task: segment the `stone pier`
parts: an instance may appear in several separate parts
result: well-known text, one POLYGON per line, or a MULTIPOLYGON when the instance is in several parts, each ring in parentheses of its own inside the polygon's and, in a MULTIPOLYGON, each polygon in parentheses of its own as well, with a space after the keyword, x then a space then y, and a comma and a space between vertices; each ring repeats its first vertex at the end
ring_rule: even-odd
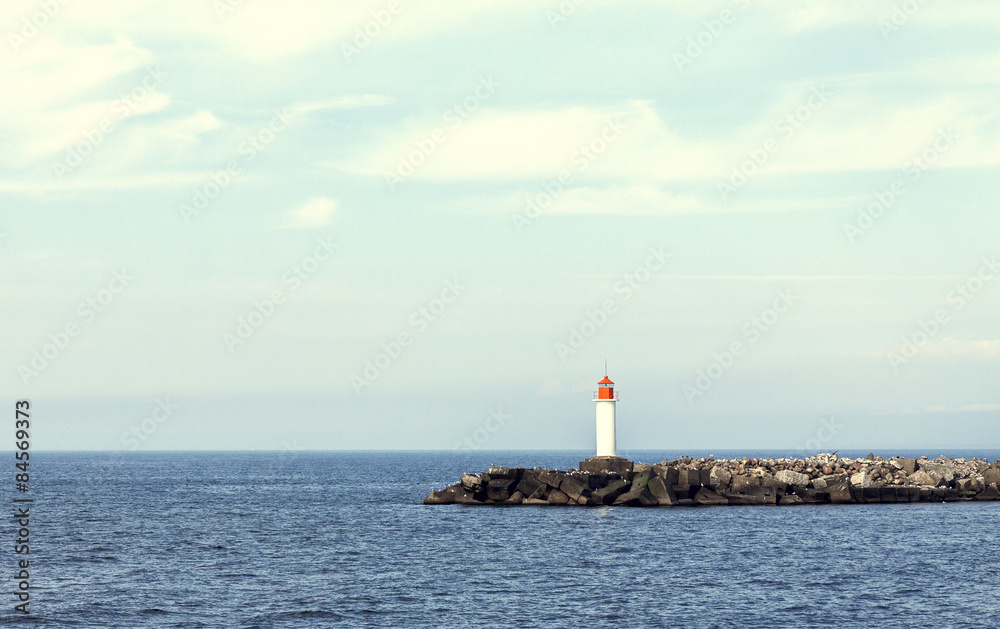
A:
POLYGON ((807 459, 747 458, 728 460, 682 458, 651 465, 633 462, 620 457, 592 457, 579 463, 579 468, 566 471, 515 467, 492 467, 483 474, 463 474, 460 482, 429 494, 423 504, 606 506, 682 506, 844 504, 862 503, 945 502, 1000 500, 1000 460, 990 463, 982 459, 874 457, 855 459, 822 453, 807 459))

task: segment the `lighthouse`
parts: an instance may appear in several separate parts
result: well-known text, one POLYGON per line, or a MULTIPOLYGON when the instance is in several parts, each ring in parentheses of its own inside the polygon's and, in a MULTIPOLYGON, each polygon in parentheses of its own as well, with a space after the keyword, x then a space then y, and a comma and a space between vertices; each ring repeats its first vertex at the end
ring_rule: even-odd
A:
POLYGON ((614 382, 608 378, 607 374, 598 384, 598 389, 593 398, 596 408, 596 457, 616 457, 616 435, 615 412, 618 397, 614 390, 614 382))
POLYGON ((614 473, 625 475, 633 471, 633 462, 616 455, 616 422, 615 413, 618 396, 614 389, 614 383, 607 375, 607 367, 605 364, 605 376, 598 384, 598 390, 594 394, 593 398, 596 408, 596 455, 580 462, 578 467, 581 471, 595 474, 606 473, 614 473))

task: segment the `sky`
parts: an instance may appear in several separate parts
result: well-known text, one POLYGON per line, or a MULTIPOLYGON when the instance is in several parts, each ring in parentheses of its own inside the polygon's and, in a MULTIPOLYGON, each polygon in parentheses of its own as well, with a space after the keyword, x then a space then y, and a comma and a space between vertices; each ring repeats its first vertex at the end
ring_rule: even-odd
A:
POLYGON ((55 450, 589 449, 595 445, 593 393, 607 366, 618 392, 618 446, 625 449, 896 448, 1000 448, 1000 215, 995 201, 1000 191, 1000 13, 987 1, 952 4, 913 0, 653 2, 481 0, 477 2, 196 0, 170 2, 9 0, 0 13, 0 339, 4 398, 32 403, 33 448, 55 450))

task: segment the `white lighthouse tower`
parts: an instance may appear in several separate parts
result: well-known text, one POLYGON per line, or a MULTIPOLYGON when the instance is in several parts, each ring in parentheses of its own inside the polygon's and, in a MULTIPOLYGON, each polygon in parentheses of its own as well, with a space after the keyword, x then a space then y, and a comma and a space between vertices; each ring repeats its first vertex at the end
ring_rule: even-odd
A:
POLYGON ((616 436, 615 411, 618 398, 614 390, 614 382, 609 379, 606 375, 598 384, 599 389, 594 395, 594 400, 596 407, 596 442, 597 446, 596 453, 597 457, 616 457, 616 436))

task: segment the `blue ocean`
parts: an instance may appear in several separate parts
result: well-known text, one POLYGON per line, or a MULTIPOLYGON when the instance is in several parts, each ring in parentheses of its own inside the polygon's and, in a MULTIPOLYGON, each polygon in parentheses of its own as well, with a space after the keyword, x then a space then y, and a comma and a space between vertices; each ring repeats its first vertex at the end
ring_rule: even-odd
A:
MULTIPOLYGON (((32 453, 31 581, 30 616, 14 612, 16 582, 8 578, 0 619, 1 626, 132 628, 461 627, 625 628, 630 627, 1000 627, 1000 502, 932 504, 808 505, 793 507, 612 508, 423 506, 422 500, 430 491, 457 482, 463 471, 484 471, 491 465, 572 468, 590 452, 336 452, 32 453)), ((15 575, 13 545, 17 530, 6 517, 4 575, 15 575)), ((622 454, 647 463, 706 452, 647 451, 622 454)), ((877 453, 884 454, 1000 457, 1000 451, 952 451, 877 453)), ((715 451, 716 458, 796 453, 715 451)))

